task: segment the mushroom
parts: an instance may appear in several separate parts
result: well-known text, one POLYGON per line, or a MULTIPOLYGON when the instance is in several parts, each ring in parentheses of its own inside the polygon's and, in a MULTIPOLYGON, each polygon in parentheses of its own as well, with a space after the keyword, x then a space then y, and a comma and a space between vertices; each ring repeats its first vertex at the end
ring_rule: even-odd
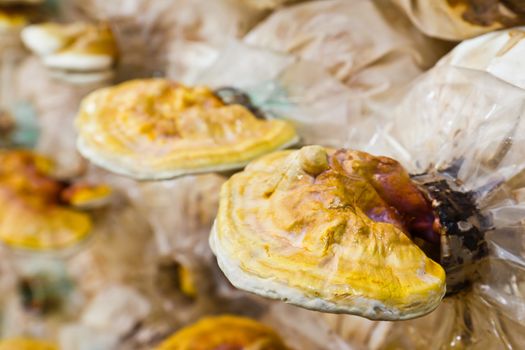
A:
POLYGON ((28 24, 29 20, 27 13, 21 10, 18 10, 6 8, 2 8, 0 11, 0 27, 2 31, 6 31, 10 29, 18 29, 28 24))
POLYGON ((187 350, 199 348, 203 350, 226 349, 249 349, 272 350, 290 350, 277 334, 270 328, 258 322, 244 317, 226 315, 204 318, 192 325, 183 328, 167 339, 156 348, 158 350, 187 350))
POLYGON ((14 338, 12 339, 0 340, 0 350, 58 350, 57 346, 47 342, 39 340, 35 340, 23 338, 14 338))
POLYGON ((28 25, 31 20, 31 13, 26 8, 10 7, 0 7, 0 53, 4 53, 8 50, 13 50, 14 54, 19 54, 22 47, 19 36, 21 31, 24 26, 28 25))
POLYGON ((440 243, 441 232, 430 201, 410 178, 407 172, 393 159, 373 156, 363 152, 342 149, 337 150, 316 146, 306 146, 299 150, 275 152, 250 163, 244 171, 231 177, 222 187, 219 210, 210 238, 210 244, 225 275, 236 287, 268 297, 278 299, 310 309, 328 312, 357 314, 372 319, 395 320, 414 318, 428 313, 437 307, 445 293, 445 271, 422 250, 423 241, 431 246, 440 243))
POLYGON ((36 250, 56 250, 69 247, 85 239, 92 229, 92 220, 89 214, 76 208, 89 206, 109 195, 110 191, 106 186, 70 185, 66 182, 52 178, 53 163, 48 159, 28 151, 20 150, 5 151, 0 151, 0 207, 0 240, 11 247, 36 250))
POLYGON ((113 77, 113 69, 117 56, 117 45, 111 30, 107 24, 97 24, 75 23, 67 24, 45 23, 26 27, 21 33, 23 42, 29 49, 42 58, 44 64, 51 70, 51 74, 60 79, 79 84, 99 82, 108 80, 113 77))
POLYGON ((90 94, 82 101, 76 121, 79 136, 77 146, 82 155, 98 165, 116 173, 139 179, 159 180, 190 174, 239 169, 251 160, 268 152, 290 146, 297 141, 297 136, 291 124, 281 120, 260 120, 250 110, 239 104, 227 105, 208 87, 188 87, 163 79, 145 79, 126 82, 114 87, 100 89, 90 94))

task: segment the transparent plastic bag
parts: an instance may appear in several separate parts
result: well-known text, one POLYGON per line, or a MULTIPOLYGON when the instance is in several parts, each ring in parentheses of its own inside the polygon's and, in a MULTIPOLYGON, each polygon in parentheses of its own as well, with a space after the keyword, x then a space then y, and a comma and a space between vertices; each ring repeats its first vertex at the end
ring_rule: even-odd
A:
POLYGON ((26 104, 32 114, 36 115, 36 123, 38 127, 38 138, 36 142, 36 150, 53 158, 57 164, 59 177, 69 177, 79 175, 85 170, 86 162, 76 150, 76 132, 74 128, 73 121, 77 112, 78 105, 83 97, 93 90, 107 85, 107 82, 82 85, 76 85, 55 80, 50 76, 47 68, 35 57, 30 57, 24 60, 15 75, 15 81, 17 100, 21 103, 26 104))
POLYGON ((21 62, 26 55, 20 37, 20 32, 27 23, 23 23, 16 26, 10 27, 9 22, 0 24, 3 28, 0 31, 0 147, 23 146, 29 147, 35 144, 36 134, 33 116, 28 117, 24 110, 24 106, 20 105, 18 100, 17 89, 13 87, 13 82, 16 81, 16 75, 21 62))
MULTIPOLYGON (((506 68, 513 67, 515 57, 523 50, 523 36, 516 36, 515 31, 502 31, 464 42, 439 62, 437 66, 416 80, 385 123, 367 143, 350 143, 351 147, 398 159, 411 174, 447 173, 457 181, 463 192, 470 192, 478 209, 485 221, 484 239, 489 249, 487 256, 474 262, 472 270, 467 270, 467 277, 479 275, 468 288, 445 298, 437 310, 420 319, 392 324, 376 348, 381 349, 514 349, 525 347, 525 230, 523 224, 524 206, 523 202, 525 163, 522 158, 525 151, 525 91, 522 87, 523 70, 514 70, 514 74, 508 76, 506 68)), ((342 319, 344 332, 351 334, 359 325, 347 316, 328 316, 342 319)), ((383 327, 384 323, 379 321, 372 327, 383 327)))
POLYGON ((377 119, 386 115, 392 108, 404 86, 434 63, 445 50, 442 44, 424 37, 413 28, 397 9, 381 1, 350 1, 331 0, 309 2, 278 10, 247 34, 242 42, 231 41, 220 53, 215 63, 190 82, 215 86, 234 86, 247 92, 255 104, 275 117, 288 119, 294 122, 304 143, 317 143, 333 146, 345 145, 350 138, 342 125, 354 131, 351 138, 368 139, 377 119))
POLYGON ((337 79, 350 87, 353 91, 363 93, 378 93, 404 81, 409 80, 423 70, 430 67, 444 52, 439 43, 420 34, 398 10, 387 1, 379 0, 370 1, 366 0, 349 1, 331 0, 309 2, 278 10, 258 25, 245 36, 244 41, 250 45, 288 54, 300 60, 312 61, 320 64, 337 79), (400 60, 404 56, 409 57, 412 64, 401 67, 395 65, 383 74, 368 73, 367 69, 387 65, 392 61, 400 60))
POLYGON ((208 234, 217 210, 220 187, 226 179, 217 175, 211 174, 209 175, 189 176, 162 182, 139 183, 130 193, 131 197, 136 204, 146 215, 155 231, 158 249, 161 255, 174 255, 190 264, 193 258, 206 260, 212 257, 207 241, 208 234))

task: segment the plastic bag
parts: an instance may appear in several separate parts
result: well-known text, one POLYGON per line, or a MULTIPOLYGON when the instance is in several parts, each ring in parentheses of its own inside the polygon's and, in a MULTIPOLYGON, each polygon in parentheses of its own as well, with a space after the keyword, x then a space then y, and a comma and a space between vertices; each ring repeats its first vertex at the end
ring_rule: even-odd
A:
MULTIPOLYGON (((436 311, 420 319, 393 324, 375 348, 394 349, 446 349, 450 348, 489 349, 523 348, 525 344, 525 230, 523 224, 524 207, 525 139, 525 90, 523 86, 523 69, 516 69, 515 57, 522 57, 525 45, 522 29, 491 33, 462 43, 427 73, 417 79, 392 114, 390 120, 380 128, 371 140, 364 144, 354 143, 352 147, 378 154, 390 156, 400 161, 411 174, 429 174, 446 173, 457 181, 463 193, 470 192, 484 221, 484 239, 489 249, 487 257, 474 261, 472 270, 466 270, 466 277, 475 280, 468 288, 446 298, 436 311), (514 74, 507 74, 510 68, 514 74)), ((336 316, 343 318, 345 333, 360 326, 345 316, 336 316)), ((381 321, 373 327, 385 327, 381 321)))
POLYGON ((356 93, 378 93, 410 79, 426 68, 431 66, 443 51, 436 50, 437 42, 424 38, 394 6, 383 0, 367 1, 360 0, 351 2, 337 0, 309 2, 278 10, 246 35, 244 40, 247 44, 289 54, 300 60, 318 62, 336 78, 348 86, 356 93), (381 75, 376 73, 377 67, 392 66, 389 71, 383 71, 381 75), (402 68, 396 65, 404 57, 410 58, 402 68))
POLYGON ((190 264, 193 258, 202 259, 208 259, 212 257, 207 242, 208 233, 213 221, 218 205, 218 199, 220 187, 225 180, 222 176, 212 175, 188 176, 173 180, 160 182, 141 183, 131 192, 131 196, 136 204, 147 216, 156 233, 157 246, 161 255, 168 255, 173 254, 190 264))
POLYGON ((83 85, 75 85, 55 80, 50 76, 47 68, 35 57, 28 57, 21 65, 17 72, 15 85, 17 89, 17 100, 29 109, 28 113, 36 115, 36 122, 38 126, 38 138, 36 142, 36 150, 51 157, 56 161, 60 177, 69 177, 81 174, 85 169, 86 163, 76 150, 76 134, 73 124, 73 120, 76 114, 78 105, 83 97, 94 89, 105 86, 108 82, 83 85), (45 93, 52 90, 52 94, 45 93))
POLYGON ((27 116, 18 104, 16 89, 13 89, 13 80, 15 82, 16 72, 20 63, 26 55, 20 37, 20 33, 23 28, 30 23, 31 17, 30 12, 19 9, 2 8, 7 4, 0 4, 0 111, 0 146, 4 147, 17 146, 30 146, 34 144, 36 133, 31 118, 27 116))
POLYGON ((366 140, 371 136, 367 131, 373 131, 377 115, 384 116, 392 108, 404 86, 436 61, 440 53, 444 52, 442 44, 422 37, 395 8, 383 2, 330 0, 309 2, 278 10, 245 36, 243 43, 232 42, 221 52, 215 63, 196 78, 192 83, 208 84, 216 87, 228 85, 240 88, 247 92, 257 106, 280 118, 286 118, 294 122, 304 142, 336 146, 345 145, 351 137, 366 140), (348 134, 343 125, 353 133, 348 134))

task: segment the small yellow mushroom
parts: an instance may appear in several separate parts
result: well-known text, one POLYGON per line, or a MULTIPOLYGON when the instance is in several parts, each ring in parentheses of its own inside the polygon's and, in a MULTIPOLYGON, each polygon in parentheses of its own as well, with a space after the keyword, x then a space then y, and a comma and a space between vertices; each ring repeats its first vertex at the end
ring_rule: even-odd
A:
POLYGON ((95 197, 99 200, 108 193, 109 189, 101 187, 97 190, 88 190, 89 186, 85 185, 83 191, 78 187, 56 179, 52 177, 53 164, 49 159, 31 152, 22 150, 0 151, 0 218, 0 240, 11 247, 40 250, 59 249, 71 246, 81 241, 92 231, 92 221, 89 214, 71 207, 70 204, 86 204, 95 197), (89 195, 85 192, 94 192, 89 195))
POLYGON ((155 350, 214 350, 221 349, 228 350, 241 349, 274 350, 290 350, 272 329, 256 321, 247 318, 235 316, 220 316, 205 318, 194 324, 182 329, 170 337, 158 346, 155 350))
POLYGON ((110 79, 113 75, 113 68, 116 62, 118 53, 116 41, 110 28, 107 24, 73 23, 69 24, 45 23, 28 26, 21 33, 22 40, 27 47, 42 58, 44 65, 52 69, 50 73, 54 76, 73 83, 86 83, 110 79))
POLYGON ((23 338, 14 338, 12 339, 0 340, 0 350, 58 350, 58 347, 50 343, 42 341, 23 338))

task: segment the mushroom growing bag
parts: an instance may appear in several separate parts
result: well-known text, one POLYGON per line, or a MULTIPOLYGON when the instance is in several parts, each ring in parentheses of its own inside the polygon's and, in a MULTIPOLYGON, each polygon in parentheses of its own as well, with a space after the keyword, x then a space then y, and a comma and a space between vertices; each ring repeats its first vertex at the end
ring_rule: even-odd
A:
MULTIPOLYGON (((385 329, 381 342, 375 337, 373 348, 434 349, 452 348, 491 349, 523 348, 525 344, 525 229, 523 225, 525 193, 524 171, 525 133, 525 71, 518 63, 523 56, 525 47, 524 33, 521 28, 487 34, 461 43, 431 70, 416 81, 393 112, 390 120, 365 145, 355 143, 352 147, 398 159, 416 182, 428 177, 454 183, 455 188, 441 188, 439 201, 455 219, 446 230, 459 232, 457 236, 441 246, 442 254, 447 254, 446 249, 451 248, 451 259, 440 261, 447 273, 447 296, 437 310, 421 319, 396 324, 378 323, 374 327, 385 329), (467 201, 461 201, 457 195, 470 197, 467 201), (433 334, 426 339, 420 334, 433 334)), ((351 328, 359 325, 350 318, 338 315, 338 333, 352 334, 351 328)))
POLYGON ((351 137, 368 139, 365 130, 373 130, 372 116, 379 115, 390 109, 402 87, 435 63, 444 51, 443 44, 427 38, 417 31, 396 7, 384 1, 351 1, 331 0, 308 2, 278 9, 248 33, 241 42, 233 42, 222 50, 214 64, 195 79, 198 83, 214 86, 232 86, 242 89, 250 95, 255 105, 293 122, 304 142, 335 146, 343 145, 349 137, 342 125, 351 130, 351 137))

